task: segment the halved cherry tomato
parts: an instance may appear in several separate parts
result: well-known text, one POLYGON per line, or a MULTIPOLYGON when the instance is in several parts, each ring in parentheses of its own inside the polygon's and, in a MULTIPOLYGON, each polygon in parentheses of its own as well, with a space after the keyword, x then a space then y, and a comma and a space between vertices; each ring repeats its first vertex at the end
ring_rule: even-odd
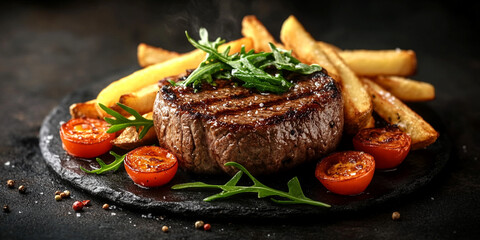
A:
POLYGON ((384 128, 372 128, 360 130, 353 138, 353 147, 357 150, 366 152, 374 156, 377 169, 383 169, 394 168, 403 162, 410 150, 411 146, 411 138, 404 132, 403 132, 398 128, 394 126, 389 126, 384 128))
POLYGON ((343 152, 336 152, 326 157, 319 162, 316 167, 315 175, 320 182, 330 191, 337 194, 346 195, 355 195, 364 191, 370 183, 373 177, 375 169, 375 162, 373 157, 369 154, 359 151, 345 151, 343 152))
POLYGON ((70 154, 74 156, 86 158, 92 158, 104 154, 112 148, 111 140, 115 139, 115 134, 105 132, 109 129, 109 124, 102 120, 90 118, 75 118, 77 119, 72 119, 61 125, 60 132, 63 148, 70 154))
POLYGON ((163 185, 169 182, 176 174, 178 167, 177 158, 170 152, 166 149, 155 146, 142 146, 131 151, 125 156, 124 163, 127 173, 134 182, 142 186, 149 187, 155 187, 163 185))

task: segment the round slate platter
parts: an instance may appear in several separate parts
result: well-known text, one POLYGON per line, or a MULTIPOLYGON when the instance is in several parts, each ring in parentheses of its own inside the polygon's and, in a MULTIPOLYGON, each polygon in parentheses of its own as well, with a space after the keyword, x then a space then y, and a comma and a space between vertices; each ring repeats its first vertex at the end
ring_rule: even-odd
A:
MULTIPOLYGON (((258 199, 255 194, 244 194, 225 199, 208 202, 203 202, 204 198, 219 192, 218 190, 198 189, 170 190, 171 185, 188 182, 201 181, 212 184, 225 184, 231 176, 205 176, 193 175, 180 170, 172 181, 168 185, 147 190, 132 183, 122 166, 117 172, 100 175, 84 173, 79 167, 90 169, 99 167, 94 159, 83 159, 70 156, 64 151, 58 134, 60 124, 70 119, 69 110, 70 104, 94 99, 97 93, 110 82, 131 72, 122 73, 67 95, 49 114, 45 119, 40 130, 40 147, 44 158, 48 166, 61 178, 69 182, 75 187, 97 196, 113 202, 117 205, 144 212, 167 213, 186 216, 195 216, 225 218, 283 218, 302 217, 347 213, 365 209, 383 204, 390 200, 405 196, 429 183, 442 170, 449 158, 451 150, 451 143, 446 134, 442 134, 442 126, 436 114, 422 104, 412 105, 414 109, 435 127, 441 134, 437 142, 425 149, 414 151, 409 154, 407 158, 397 169, 388 171, 376 171, 373 180, 365 192, 356 196, 340 196, 328 192, 314 177, 314 164, 308 164, 292 171, 274 176, 259 177, 258 179, 268 186, 282 190, 287 191, 286 183, 294 176, 298 177, 305 195, 315 200, 331 204, 332 208, 325 208, 306 205, 279 205, 267 199, 258 199)), ((245 175, 238 185, 251 185, 249 179, 245 175)), ((110 154, 99 156, 107 163, 113 160, 110 154)), ((125 153, 118 149, 112 149, 118 153, 125 153)), ((342 144, 343 148, 348 149, 348 144, 342 144)))

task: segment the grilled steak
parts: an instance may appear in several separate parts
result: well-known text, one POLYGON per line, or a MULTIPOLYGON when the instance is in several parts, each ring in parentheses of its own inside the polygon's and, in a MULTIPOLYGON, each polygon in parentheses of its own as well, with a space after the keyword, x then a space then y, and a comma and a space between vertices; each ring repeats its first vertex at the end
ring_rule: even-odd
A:
POLYGON ((266 94, 238 86, 231 81, 217 80, 217 86, 204 84, 201 91, 194 93, 192 88, 172 86, 168 83, 167 79, 160 81, 160 89, 154 104, 154 123, 160 146, 171 150, 177 157, 182 168, 195 173, 233 173, 234 169, 224 166, 225 162, 234 161, 240 163, 254 174, 267 174, 286 170, 305 162, 314 160, 335 149, 341 138, 343 126, 343 100, 338 85, 324 70, 308 75, 292 75, 287 78, 296 83, 294 87, 284 94, 266 94))

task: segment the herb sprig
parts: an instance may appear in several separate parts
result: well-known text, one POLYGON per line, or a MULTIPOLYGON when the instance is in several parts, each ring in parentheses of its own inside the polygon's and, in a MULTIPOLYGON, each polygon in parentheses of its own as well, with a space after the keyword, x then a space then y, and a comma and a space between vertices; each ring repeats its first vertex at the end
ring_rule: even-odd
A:
POLYGON ((208 41, 208 31, 202 27, 199 32, 200 38, 198 42, 193 39, 185 32, 188 40, 193 46, 206 52, 207 54, 206 59, 185 80, 176 83, 171 81, 171 85, 185 86, 192 86, 197 92, 200 88, 201 84, 206 83, 215 85, 213 79, 238 80, 245 88, 254 88, 261 92, 283 93, 289 90, 294 84, 284 78, 286 71, 302 74, 310 74, 322 69, 318 64, 308 65, 300 62, 299 60, 292 56, 292 52, 277 48, 271 43, 269 43, 272 52, 264 52, 256 53, 252 50, 246 52, 244 45, 240 52, 229 56, 230 47, 227 47, 223 53, 218 52, 218 47, 226 41, 218 38, 213 42, 208 41), (265 69, 275 67, 276 73, 272 75, 266 72, 265 69))
POLYGON ((113 133, 124 129, 131 126, 135 126, 137 131, 139 131, 140 127, 143 127, 139 135, 139 139, 142 139, 147 133, 152 126, 153 128, 153 120, 144 118, 138 112, 131 108, 121 103, 117 103, 118 106, 124 110, 132 115, 134 119, 127 118, 121 114, 114 110, 107 107, 100 102, 99 105, 105 112, 114 117, 115 118, 104 117, 105 121, 111 125, 107 132, 108 133, 113 133))
POLYGON ((116 171, 123 163, 124 159, 126 155, 119 155, 112 151, 108 152, 113 156, 115 157, 115 159, 112 163, 108 164, 105 164, 105 162, 99 158, 96 158, 96 161, 99 163, 100 167, 100 168, 93 170, 88 170, 80 166, 80 169, 85 172, 88 173, 92 173, 101 174, 110 171, 116 171))
POLYGON ((259 198, 276 196, 284 199, 269 198, 273 201, 280 204, 306 204, 323 207, 332 207, 328 204, 316 201, 306 197, 303 192, 297 177, 292 178, 288 183, 288 192, 277 190, 269 187, 263 184, 250 174, 246 168, 235 162, 227 162, 224 166, 232 166, 238 168, 239 170, 225 185, 214 185, 201 182, 196 182, 173 185, 171 189, 201 188, 214 188, 223 190, 219 193, 205 198, 204 201, 210 201, 228 197, 242 193, 257 193, 259 198), (237 184, 244 173, 250 178, 253 183, 251 186, 238 186, 237 184))

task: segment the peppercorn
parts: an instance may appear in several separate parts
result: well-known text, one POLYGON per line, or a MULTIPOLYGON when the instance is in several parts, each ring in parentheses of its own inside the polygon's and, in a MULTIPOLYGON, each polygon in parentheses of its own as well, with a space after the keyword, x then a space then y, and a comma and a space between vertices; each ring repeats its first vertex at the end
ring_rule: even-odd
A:
POLYGON ((204 222, 200 220, 198 221, 196 221, 194 226, 195 226, 196 229, 202 229, 204 226, 204 222))
POLYGON ((207 223, 205 223, 203 227, 205 231, 209 231, 211 229, 211 225, 207 223))
POLYGON ((169 230, 168 226, 165 226, 165 224, 162 228, 163 233, 164 232, 168 232, 169 230))
POLYGON ((108 210, 110 206, 108 205, 110 204, 105 203, 102 207, 103 209, 108 210))
POLYGON ((62 199, 63 198, 59 195, 55 195, 55 200, 57 201, 61 201, 62 199))
POLYGON ((76 211, 81 211, 83 209, 84 205, 81 201, 75 201, 72 206, 73 210, 76 211))
POLYGON ((7 186, 10 188, 14 188, 15 181, 13 180, 7 180, 7 186))
POLYGON ((69 190, 66 190, 62 193, 64 193, 66 197, 70 197, 70 191, 69 190))
POLYGON ((55 195, 60 195, 61 193, 61 191, 57 190, 56 192, 55 190, 55 195))
POLYGON ((392 220, 399 220, 400 218, 400 213, 396 211, 392 213, 392 220))
POLYGON ((66 198, 66 194, 63 192, 62 192, 58 195, 62 198, 66 198))
POLYGON ((7 213, 10 212, 9 206, 8 205, 4 205, 3 208, 3 212, 7 213))
POLYGON ((24 185, 20 185, 18 189, 20 193, 25 193, 26 191, 26 187, 24 185))

